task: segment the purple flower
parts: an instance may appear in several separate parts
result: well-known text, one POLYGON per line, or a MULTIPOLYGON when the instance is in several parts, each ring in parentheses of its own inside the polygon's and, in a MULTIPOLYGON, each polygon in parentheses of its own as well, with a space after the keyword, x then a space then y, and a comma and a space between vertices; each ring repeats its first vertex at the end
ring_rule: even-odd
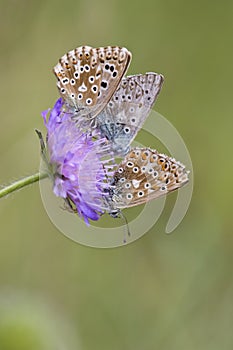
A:
POLYGON ((72 118, 72 114, 68 113, 63 110, 63 102, 60 97, 51 110, 44 111, 42 114, 47 131, 47 147, 49 167, 51 170, 53 181, 53 190, 56 196, 63 197, 88 225, 89 219, 98 220, 103 211, 103 197, 104 189, 108 186, 106 173, 111 177, 112 159, 110 155, 110 149, 105 139, 92 136, 81 131, 77 124, 72 118))

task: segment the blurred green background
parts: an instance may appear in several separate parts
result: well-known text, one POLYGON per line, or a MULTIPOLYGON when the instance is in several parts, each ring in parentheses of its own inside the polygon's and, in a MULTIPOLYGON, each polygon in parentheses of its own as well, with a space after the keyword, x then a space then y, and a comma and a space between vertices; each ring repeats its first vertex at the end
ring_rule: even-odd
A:
POLYGON ((232 161, 233 19, 233 2, 225 0, 221 2, 207 0, 187 1, 137 0, 133 2, 100 0, 32 1, 0 0, 0 40, 1 54, 0 77, 1 115, 0 160, 1 164, 0 183, 5 184, 20 177, 37 171, 39 163, 39 146, 33 128, 44 129, 40 112, 52 105, 58 96, 51 68, 55 65, 59 57, 72 48, 85 44, 93 46, 114 45, 126 46, 134 55, 128 74, 152 71, 162 73, 166 80, 155 109, 170 120, 182 136, 191 154, 195 174, 194 193, 189 211, 180 226, 170 235, 164 234, 165 226, 172 208, 175 196, 171 196, 159 221, 150 232, 132 244, 121 248, 103 250, 90 248, 76 244, 59 233, 50 221, 42 205, 38 183, 0 201, 0 350, 86 349, 104 349, 216 350, 233 348, 233 272, 232 161), (46 333, 58 318, 64 323, 54 333, 63 340, 57 345, 45 345, 46 333), (30 305, 31 318, 38 314, 38 297, 45 309, 52 308, 52 316, 48 317, 44 314, 30 322, 27 301, 30 305), (80 342, 70 346, 62 333, 67 323, 71 324, 72 332, 80 342), (8 301, 8 295, 13 295, 19 311, 15 317, 8 301), (24 295, 23 303, 19 295, 24 295))

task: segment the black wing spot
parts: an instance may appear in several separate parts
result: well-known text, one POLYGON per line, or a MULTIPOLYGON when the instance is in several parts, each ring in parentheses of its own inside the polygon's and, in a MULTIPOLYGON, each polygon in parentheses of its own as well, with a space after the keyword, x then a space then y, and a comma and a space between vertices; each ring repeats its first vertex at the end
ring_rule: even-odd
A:
POLYGON ((102 81, 101 83, 101 87, 105 89, 106 89, 108 84, 106 83, 108 82, 102 81))

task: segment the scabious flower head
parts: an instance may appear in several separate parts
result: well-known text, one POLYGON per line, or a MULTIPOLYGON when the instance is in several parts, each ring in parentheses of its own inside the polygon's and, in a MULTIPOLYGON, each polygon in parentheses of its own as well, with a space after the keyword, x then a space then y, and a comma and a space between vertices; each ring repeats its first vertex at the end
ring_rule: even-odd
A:
POLYGON ((84 220, 88 225, 89 219, 98 220, 103 211, 103 194, 104 190, 108 185, 108 177, 111 177, 112 159, 110 155, 110 149, 105 139, 91 136, 91 135, 80 130, 77 123, 72 118, 72 114, 64 111, 62 99, 60 97, 51 110, 44 111, 42 114, 47 131, 47 144, 48 162, 52 173, 53 183, 53 190, 56 195, 63 198, 73 206, 81 218, 82 216, 84 220))

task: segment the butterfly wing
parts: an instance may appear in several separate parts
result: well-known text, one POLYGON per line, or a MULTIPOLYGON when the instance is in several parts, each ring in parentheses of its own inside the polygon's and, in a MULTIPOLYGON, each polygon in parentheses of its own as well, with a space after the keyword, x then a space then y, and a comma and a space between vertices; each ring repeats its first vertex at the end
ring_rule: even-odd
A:
POLYGON ((102 135, 108 139, 111 143, 112 148, 115 154, 126 154, 129 148, 129 146, 141 128, 151 109, 152 108, 161 89, 164 79, 162 75, 154 73, 147 73, 143 75, 140 74, 123 78, 118 88, 105 108, 96 118, 98 127, 102 135))
POLYGON ((126 156, 122 163, 118 167, 113 177, 112 185, 110 206, 114 209, 121 209, 138 205, 160 197, 181 187, 188 182, 188 172, 183 164, 168 156, 163 154, 159 154, 156 150, 152 150, 148 148, 133 148, 126 156))
POLYGON ((87 46, 83 46, 70 51, 61 58, 53 70, 57 80, 57 84, 60 94, 72 112, 74 112, 77 119, 81 116, 88 116, 90 119, 95 117, 106 105, 114 93, 127 69, 131 59, 131 54, 127 49, 116 46, 110 46, 106 47, 94 48, 87 46))

